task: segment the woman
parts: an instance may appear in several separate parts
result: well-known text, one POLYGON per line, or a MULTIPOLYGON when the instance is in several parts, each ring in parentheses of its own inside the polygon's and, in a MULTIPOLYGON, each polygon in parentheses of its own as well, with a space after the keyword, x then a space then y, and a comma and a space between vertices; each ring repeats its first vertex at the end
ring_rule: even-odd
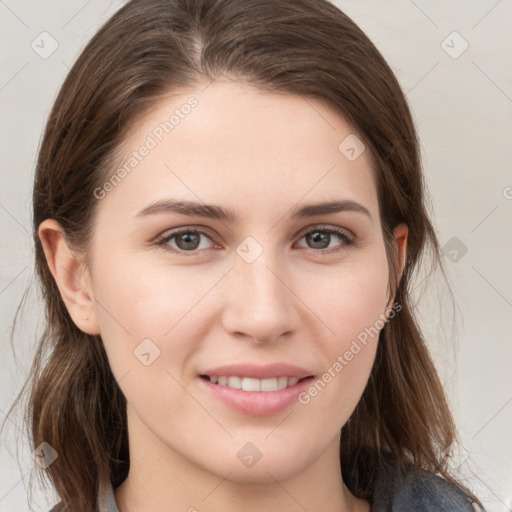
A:
POLYGON ((457 437, 444 392, 410 307, 411 277, 428 249, 442 268, 437 237, 428 216, 416 134, 407 103, 393 73, 373 44, 347 16, 324 0, 133 0, 121 9, 96 33, 71 70, 52 109, 40 150, 34 185, 34 228, 37 270, 45 296, 48 321, 27 387, 30 392, 27 413, 40 462, 62 501, 51 510, 98 511, 190 510, 473 511, 482 503, 450 473, 446 458, 457 437))

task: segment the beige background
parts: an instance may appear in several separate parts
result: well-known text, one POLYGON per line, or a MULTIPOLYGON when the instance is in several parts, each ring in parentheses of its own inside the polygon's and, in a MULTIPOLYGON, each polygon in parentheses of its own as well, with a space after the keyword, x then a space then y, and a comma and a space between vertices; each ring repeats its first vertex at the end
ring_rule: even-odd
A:
MULTIPOLYGON (((489 512, 512 511, 512 338, 512 35, 512 0, 453 0, 449 2, 418 0, 337 0, 337 4, 369 35, 393 68, 409 98, 422 143, 424 165, 435 212, 435 220, 459 310, 458 336, 454 341, 448 321, 452 318, 445 295, 436 300, 436 286, 430 286, 421 307, 421 318, 452 403, 462 438, 461 470, 465 482, 484 500, 489 512)), ((0 376, 0 420, 6 411, 30 363, 42 307, 34 289, 30 205, 35 158, 44 123, 59 86, 78 53, 99 26, 123 2, 86 0, 0 0, 0 92, 1 124, 0 144, 1 166, 0 207, 0 320, 2 357, 0 376), (26 287, 32 289, 16 340, 17 365, 7 339, 15 310, 26 287)), ((16 452, 13 438, 6 438, 0 446, 0 512, 27 511, 27 492, 32 458, 27 444, 20 444, 21 472, 13 456, 16 452)), ((51 492, 40 492, 33 496, 33 510, 47 511, 57 499, 51 492)), ((9 433, 19 432, 19 418, 10 424, 9 433)))

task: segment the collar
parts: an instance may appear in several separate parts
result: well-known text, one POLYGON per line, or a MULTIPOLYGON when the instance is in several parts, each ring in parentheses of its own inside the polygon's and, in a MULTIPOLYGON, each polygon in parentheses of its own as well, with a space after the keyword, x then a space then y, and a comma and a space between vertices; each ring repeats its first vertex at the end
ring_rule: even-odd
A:
POLYGON ((98 493, 97 503, 99 512, 119 512, 119 510, 116 503, 115 498, 114 490, 110 481, 109 481, 104 493, 101 495, 98 493))

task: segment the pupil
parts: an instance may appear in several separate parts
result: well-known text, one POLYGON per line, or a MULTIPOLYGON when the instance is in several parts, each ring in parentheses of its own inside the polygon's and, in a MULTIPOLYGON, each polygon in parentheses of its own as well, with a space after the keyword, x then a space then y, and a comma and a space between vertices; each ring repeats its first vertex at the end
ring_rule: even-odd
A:
POLYGON ((196 249, 199 244, 200 234, 196 233, 184 233, 179 236, 176 242, 180 249, 186 250, 187 249, 196 249), (185 240, 185 243, 180 243, 185 240))
POLYGON ((320 243, 320 247, 317 246, 313 248, 322 249, 328 247, 329 243, 330 233, 314 232, 306 236, 309 244, 310 241, 314 244, 320 243))

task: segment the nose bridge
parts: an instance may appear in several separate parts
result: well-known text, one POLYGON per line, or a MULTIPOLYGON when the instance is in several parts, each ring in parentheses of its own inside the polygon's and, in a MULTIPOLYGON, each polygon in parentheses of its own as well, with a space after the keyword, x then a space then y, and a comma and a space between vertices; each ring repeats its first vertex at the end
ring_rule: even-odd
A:
POLYGON ((260 243, 250 236, 238 245, 233 269, 230 273, 228 289, 229 295, 226 305, 228 309, 225 313, 225 328, 232 332, 243 333, 259 341, 271 340, 287 332, 296 328, 298 317, 293 293, 288 288, 286 267, 282 256, 277 249, 260 243))

